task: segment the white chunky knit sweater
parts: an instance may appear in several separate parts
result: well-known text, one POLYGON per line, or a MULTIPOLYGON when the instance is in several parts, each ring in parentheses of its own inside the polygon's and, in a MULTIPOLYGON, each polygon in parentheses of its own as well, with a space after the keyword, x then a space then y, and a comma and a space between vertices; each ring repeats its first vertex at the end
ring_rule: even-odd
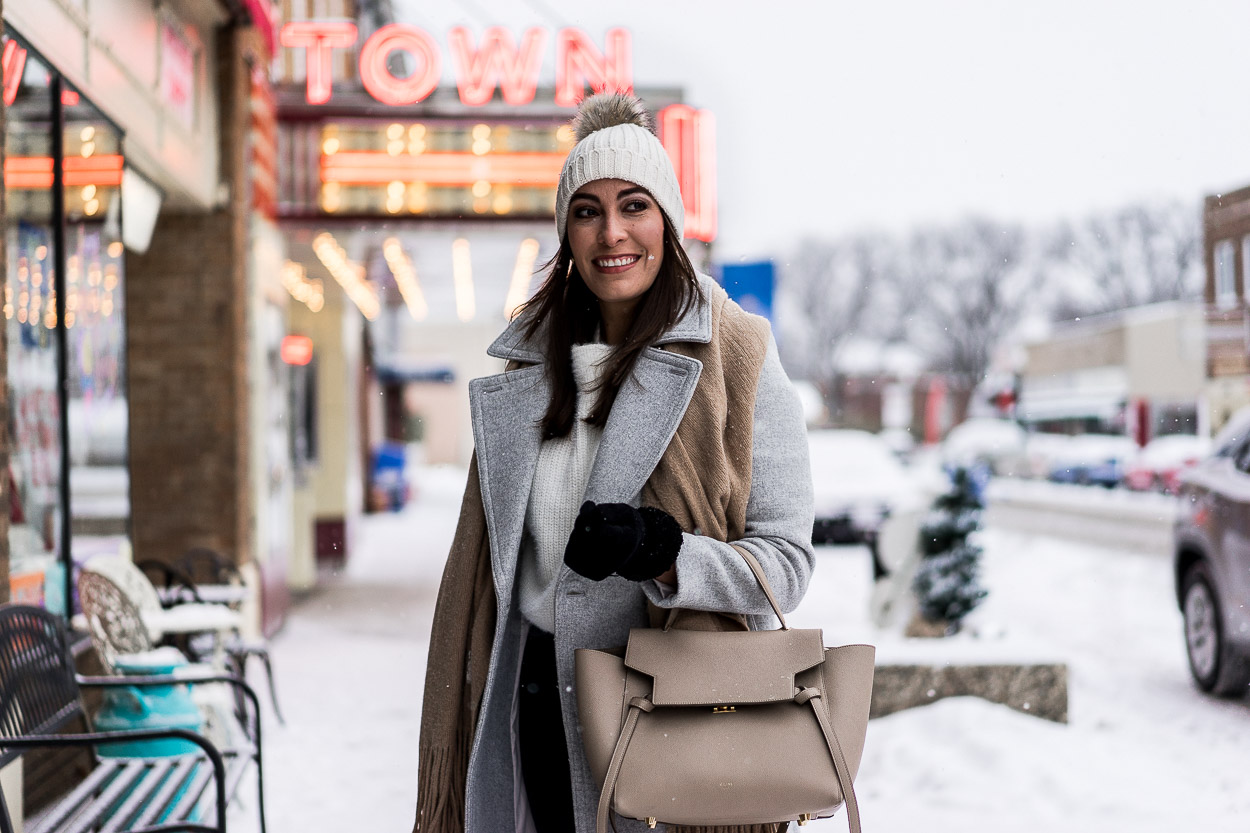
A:
POLYGON ((555 630, 555 580, 563 559, 565 548, 581 505, 603 429, 584 422, 597 398, 597 391, 593 390, 602 369, 602 363, 612 349, 609 345, 594 343, 573 346, 573 374, 578 387, 577 416, 568 436, 546 440, 541 446, 528 502, 519 573, 520 610, 529 622, 550 633, 555 630))

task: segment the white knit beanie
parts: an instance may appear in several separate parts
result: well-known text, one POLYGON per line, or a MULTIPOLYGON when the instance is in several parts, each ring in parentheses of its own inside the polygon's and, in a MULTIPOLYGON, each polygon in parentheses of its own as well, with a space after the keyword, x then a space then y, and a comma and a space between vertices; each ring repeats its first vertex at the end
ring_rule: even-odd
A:
POLYGON ((632 95, 616 92, 604 92, 587 97, 580 105, 573 121, 578 141, 564 163, 556 193, 555 217, 558 236, 563 241, 566 232, 568 207, 572 196, 587 183, 602 179, 620 179, 643 187, 653 196, 681 239, 684 229, 684 207, 678 181, 668 154, 651 128, 651 118, 641 101, 632 95))

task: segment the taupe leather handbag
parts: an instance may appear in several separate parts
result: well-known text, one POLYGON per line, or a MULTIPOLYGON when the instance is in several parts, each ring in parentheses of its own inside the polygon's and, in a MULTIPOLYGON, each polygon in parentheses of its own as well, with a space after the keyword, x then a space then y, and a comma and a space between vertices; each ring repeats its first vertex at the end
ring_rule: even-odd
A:
POLYGON ((601 788, 596 833, 606 833, 610 810, 634 819, 685 825, 754 825, 832 816, 845 801, 850 831, 860 833, 859 816, 853 785, 863 751, 874 674, 875 648, 866 644, 825 648, 821 630, 788 628, 758 562, 740 549, 781 622, 780 631, 715 631, 678 629, 671 615, 664 628, 632 629, 624 654, 586 649, 574 651, 582 738, 590 767, 601 788))

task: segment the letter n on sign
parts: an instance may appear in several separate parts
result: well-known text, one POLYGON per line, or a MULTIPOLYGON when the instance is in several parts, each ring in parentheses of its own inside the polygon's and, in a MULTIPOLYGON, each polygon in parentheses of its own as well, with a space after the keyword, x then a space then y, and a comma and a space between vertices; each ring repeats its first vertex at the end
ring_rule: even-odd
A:
POLYGON ((714 117, 709 110, 698 110, 682 103, 665 107, 659 114, 660 139, 671 159, 680 185, 685 213, 685 236, 707 242, 714 240, 717 232, 715 133, 714 117))
POLYGON ((586 84, 594 91, 604 90, 626 92, 633 92, 632 53, 631 40, 628 31, 618 28, 609 30, 606 35, 604 52, 600 53, 585 33, 575 28, 560 29, 557 39, 555 104, 564 107, 574 107, 580 101, 586 84))

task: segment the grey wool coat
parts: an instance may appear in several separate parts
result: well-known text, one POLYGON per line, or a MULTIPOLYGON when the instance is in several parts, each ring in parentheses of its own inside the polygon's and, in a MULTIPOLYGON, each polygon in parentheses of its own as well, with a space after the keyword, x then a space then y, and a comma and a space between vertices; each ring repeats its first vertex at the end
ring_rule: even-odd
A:
MULTIPOLYGON (((488 354, 522 365, 517 369, 470 382, 471 413, 497 600, 497 615, 490 666, 470 756, 466 788, 465 833, 502 833, 532 829, 520 774, 515 728, 519 661, 528 627, 519 613, 516 582, 526 507, 542 440, 539 426, 550 397, 540 345, 524 340, 522 315, 489 347, 488 354)), ((646 600, 661 608, 686 608, 747 614, 752 627, 774 627, 776 620, 744 560, 729 544, 687 531, 677 562, 677 592, 665 596, 655 581, 636 583, 614 576, 596 583, 562 567, 557 578, 555 647, 578 833, 593 833, 599 789, 589 769, 581 742, 574 682, 574 648, 606 649, 626 644, 630 628, 647 626, 646 600)), ((734 544, 752 553, 760 563, 783 610, 794 610, 805 592, 814 561, 811 539, 813 508, 805 426, 798 400, 783 370, 771 336, 756 390, 746 531, 734 544)), ((621 387, 604 430, 584 499, 640 505, 642 490, 684 415, 703 367, 698 360, 657 348, 677 342, 710 342, 713 332, 709 302, 695 304, 672 328, 639 356, 631 377, 621 387)), ((700 276, 702 290, 708 297, 725 292, 710 278, 700 276)), ((646 830, 644 823, 618 818, 620 831, 646 830)))

